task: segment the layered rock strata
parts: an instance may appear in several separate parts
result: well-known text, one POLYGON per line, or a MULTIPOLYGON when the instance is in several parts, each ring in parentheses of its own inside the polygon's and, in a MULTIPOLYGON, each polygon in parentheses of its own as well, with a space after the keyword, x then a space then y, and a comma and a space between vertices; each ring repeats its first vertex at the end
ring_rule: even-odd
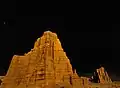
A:
MULTIPOLYGON (((96 85, 96 84, 89 81, 90 79, 91 78, 83 77, 79 77, 76 71, 77 70, 72 70, 72 66, 66 54, 62 48, 61 44, 56 34, 49 31, 45 31, 42 37, 38 38, 34 45, 34 48, 29 52, 22 56, 16 55, 14 55, 12 59, 7 73, 2 81, 1 88, 112 88, 108 83, 112 83, 112 82, 107 73, 108 72, 105 72, 103 67, 97 70, 99 80, 99 84, 96 85), (106 87, 106 83, 107 83, 107 87, 106 87)), ((116 86, 116 84, 113 85, 116 86)))
POLYGON ((54 88, 55 86, 59 84, 63 84, 65 83, 69 85, 70 87, 71 83, 71 79, 73 74, 72 67, 69 60, 66 55, 66 54, 63 50, 61 46, 61 44, 56 34, 49 31, 46 31, 41 38, 38 38, 34 45, 34 48, 29 52, 23 56, 15 55, 13 57, 7 73, 2 83, 1 88, 37 88, 42 88, 46 87, 47 88, 49 86, 50 88, 54 88))

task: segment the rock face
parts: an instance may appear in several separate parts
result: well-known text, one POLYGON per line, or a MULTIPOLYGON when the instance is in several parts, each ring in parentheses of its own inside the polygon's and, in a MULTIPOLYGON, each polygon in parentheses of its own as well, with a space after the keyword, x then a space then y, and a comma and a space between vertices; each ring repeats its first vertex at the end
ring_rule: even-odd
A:
POLYGON ((0 76, 0 86, 3 80, 4 76, 0 76))
POLYGON ((53 88, 57 85, 61 84, 65 84, 65 83, 71 86, 71 79, 73 74, 72 67, 69 60, 66 55, 66 54, 63 50, 61 46, 61 44, 56 34, 49 31, 45 31, 47 32, 44 32, 43 36, 36 41, 33 49, 29 52, 23 56, 14 55, 13 57, 7 73, 2 83, 1 88, 38 88, 53 88))
POLYGON ((102 84, 108 83, 112 83, 112 81, 108 75, 109 74, 105 71, 104 67, 100 67, 102 68, 97 69, 97 73, 99 78, 99 83, 104 83, 102 84))
MULTIPOLYGON (((49 31, 45 31, 42 37, 38 38, 34 45, 34 47, 31 51, 26 54, 22 56, 14 55, 13 57, 7 73, 3 80, 0 88, 109 88, 107 87, 102 87, 98 85, 96 86, 98 87, 92 87, 93 84, 89 81, 89 78, 85 77, 79 77, 75 70, 73 71, 69 60, 62 48, 61 44, 56 34, 49 31)), ((106 72, 105 74, 103 71, 104 70, 102 67, 101 69, 97 69, 98 75, 99 73, 100 83, 105 83, 107 79, 107 81, 111 82, 106 72), (105 79, 101 78, 105 76, 105 79)))
POLYGON ((0 80, 3 81, 4 76, 0 76, 0 80))

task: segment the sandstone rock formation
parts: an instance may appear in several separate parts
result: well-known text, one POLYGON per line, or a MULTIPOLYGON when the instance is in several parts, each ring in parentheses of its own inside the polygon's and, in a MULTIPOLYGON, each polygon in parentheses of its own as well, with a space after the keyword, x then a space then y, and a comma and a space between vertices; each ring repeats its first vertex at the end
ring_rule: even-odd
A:
POLYGON ((4 76, 0 76, 0 80, 3 81, 4 76))
POLYGON ((73 73, 72 68, 72 67, 69 60, 66 55, 66 54, 63 50, 61 46, 61 44, 56 34, 49 31, 45 31, 47 32, 44 32, 43 36, 36 41, 33 49, 29 52, 23 56, 14 55, 13 57, 7 73, 2 83, 1 88, 37 88, 46 88, 44 87, 48 88, 48 85, 50 88, 54 88, 56 85, 57 84, 61 84, 67 83, 70 87, 71 85, 71 78, 73 73))
MULTIPOLYGON (((89 78, 85 77, 79 77, 75 69, 73 72, 69 59, 66 55, 66 54, 62 48, 61 44, 56 34, 49 31, 45 31, 42 37, 38 38, 34 45, 34 48, 29 52, 22 56, 16 55, 14 55, 11 62, 7 73, 3 80, 0 88, 98 88, 109 88, 107 87, 100 87, 100 85, 94 86, 93 85, 89 80, 89 78)), ((105 74, 102 67, 101 69, 97 69, 98 75, 99 73, 100 83, 105 83, 107 79, 107 82, 111 82, 110 78, 108 76, 106 72, 105 74), (103 78, 105 75, 105 79, 103 78)))
POLYGON ((99 83, 104 83, 102 84, 108 83, 112 83, 112 81, 108 75, 109 74, 105 71, 104 67, 100 67, 102 68, 96 69, 98 74, 99 79, 99 83))
POLYGON ((3 80, 4 76, 0 76, 0 86, 3 80))

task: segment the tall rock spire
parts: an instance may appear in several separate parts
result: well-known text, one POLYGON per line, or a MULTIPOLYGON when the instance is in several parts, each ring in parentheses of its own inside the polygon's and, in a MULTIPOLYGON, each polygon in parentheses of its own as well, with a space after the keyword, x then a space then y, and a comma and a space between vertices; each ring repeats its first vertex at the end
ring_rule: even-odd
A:
POLYGON ((69 60, 66 55, 66 54, 63 50, 60 42, 56 34, 51 32, 52 31, 47 31, 45 32, 44 32, 42 37, 38 38, 34 45, 34 48, 29 52, 23 56, 19 56, 17 55, 13 56, 13 58, 11 62, 10 66, 6 75, 2 83, 2 88, 37 88, 35 87, 43 88, 48 86, 52 88, 54 88, 55 84, 63 83, 66 82, 70 84, 70 79, 73 73, 72 71, 72 67, 69 60))

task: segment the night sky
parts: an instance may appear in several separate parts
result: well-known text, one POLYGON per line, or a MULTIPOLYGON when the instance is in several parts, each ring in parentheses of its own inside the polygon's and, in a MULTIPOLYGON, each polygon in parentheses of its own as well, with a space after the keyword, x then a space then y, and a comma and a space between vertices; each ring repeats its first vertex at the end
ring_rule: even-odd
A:
POLYGON ((33 47, 34 43, 37 39, 37 38, 41 37, 44 31, 48 30, 48 28, 52 28, 49 30, 57 33, 58 37, 60 40, 63 48, 71 62, 73 66, 73 68, 76 68, 78 73, 91 73, 95 71, 95 69, 100 67, 100 65, 105 67, 105 68, 108 72, 115 80, 116 76, 118 77, 116 78, 120 78, 120 66, 119 61, 120 55, 120 42, 119 44, 120 36, 120 32, 116 31, 116 30, 120 29, 120 24, 110 24, 106 21, 105 17, 98 15, 100 16, 92 16, 94 15, 89 16, 82 14, 82 16, 80 16, 76 15, 76 16, 65 15, 41 16, 37 16, 28 14, 24 15, 20 12, 19 11, 11 10, 4 11, 5 9, 3 11, 3 16, 0 21, 1 21, 0 32, 0 41, 1 51, 0 56, 1 54, 0 61, 0 75, 5 75, 9 66, 10 63, 13 55, 22 55, 25 53, 29 52, 33 47))

